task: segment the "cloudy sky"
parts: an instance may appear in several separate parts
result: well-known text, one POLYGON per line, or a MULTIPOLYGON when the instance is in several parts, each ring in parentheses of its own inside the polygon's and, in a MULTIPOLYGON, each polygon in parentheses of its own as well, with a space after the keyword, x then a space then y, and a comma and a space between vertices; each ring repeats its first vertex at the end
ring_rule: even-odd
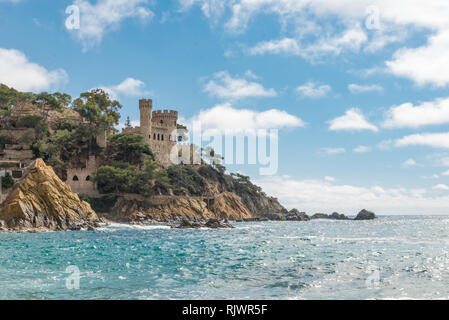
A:
POLYGON ((178 109, 184 120, 199 119, 215 130, 235 129, 279 129, 279 170, 275 176, 259 176, 255 165, 230 166, 234 170, 248 174, 270 194, 277 196, 289 209, 295 207, 310 213, 339 211, 350 215, 363 208, 371 209, 381 214, 449 214, 449 2, 445 0, 312 0, 57 0, 0 0, 0 82, 24 91, 60 90, 75 95, 95 87, 102 87, 123 103, 122 117, 138 121, 137 99, 144 97, 153 98, 156 107, 178 109), (78 8, 80 13, 79 29, 72 15, 78 8))

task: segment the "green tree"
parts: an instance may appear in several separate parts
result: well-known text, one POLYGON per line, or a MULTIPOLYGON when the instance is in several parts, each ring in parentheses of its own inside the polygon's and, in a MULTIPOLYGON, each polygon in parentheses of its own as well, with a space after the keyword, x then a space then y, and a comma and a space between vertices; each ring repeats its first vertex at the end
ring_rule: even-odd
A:
POLYGON ((31 102, 34 95, 31 93, 26 93, 20 92, 3 84, 0 84, 0 125, 4 128, 8 128, 11 126, 10 122, 12 113, 17 102, 31 102))
POLYGON ((89 149, 92 149, 93 143, 97 135, 104 130, 109 131, 115 130, 113 125, 117 125, 120 117, 119 110, 122 106, 118 101, 112 100, 104 90, 100 89, 94 89, 88 92, 81 93, 80 97, 73 101, 74 110, 78 112, 84 121, 81 125, 86 134, 89 138, 89 149))
POLYGON ((66 107, 70 105, 72 99, 70 95, 57 92, 55 93, 42 92, 34 96, 32 100, 33 104, 37 106, 40 109, 41 115, 45 123, 47 120, 49 112, 53 110, 56 111, 62 111, 64 107, 66 107))
POLYGON ((108 144, 107 153, 109 159, 116 161, 120 161, 129 163, 135 165, 139 165, 143 164, 144 159, 146 156, 153 160, 154 160, 153 154, 148 144, 144 143, 142 135, 130 134, 116 134, 110 136, 108 140, 108 144))

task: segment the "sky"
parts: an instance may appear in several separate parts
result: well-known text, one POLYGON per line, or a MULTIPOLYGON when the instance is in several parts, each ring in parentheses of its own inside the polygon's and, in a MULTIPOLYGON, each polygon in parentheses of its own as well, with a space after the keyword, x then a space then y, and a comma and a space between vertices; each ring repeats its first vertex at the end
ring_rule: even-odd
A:
POLYGON ((81 92, 100 87, 123 104, 121 123, 128 117, 138 125, 138 102, 139 98, 153 98, 154 109, 174 109, 179 111, 182 123, 189 124, 198 119, 204 128, 217 132, 268 129, 278 129, 278 167, 274 174, 262 175, 257 164, 229 165, 228 170, 247 174, 269 194, 275 196, 289 209, 295 208, 310 213, 336 211, 352 215, 365 208, 380 214, 449 214, 449 2, 445 0, 339 0, 81 0, 0 0, 0 82, 23 91, 64 91, 76 98, 81 92))

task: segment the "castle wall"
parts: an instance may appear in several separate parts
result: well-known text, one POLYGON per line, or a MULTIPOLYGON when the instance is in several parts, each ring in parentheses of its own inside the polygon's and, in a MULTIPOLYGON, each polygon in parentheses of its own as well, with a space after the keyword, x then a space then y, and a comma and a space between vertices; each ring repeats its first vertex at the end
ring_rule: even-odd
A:
POLYGON ((170 159, 170 155, 173 148, 177 146, 176 142, 159 141, 151 140, 150 143, 150 147, 155 157, 155 161, 159 164, 165 168, 166 168, 174 164, 170 159))
POLYGON ((64 182, 71 187, 72 191, 83 195, 94 196, 99 195, 96 185, 91 179, 93 175, 99 167, 96 160, 95 156, 90 156, 85 168, 71 168, 67 170, 67 181, 64 182))

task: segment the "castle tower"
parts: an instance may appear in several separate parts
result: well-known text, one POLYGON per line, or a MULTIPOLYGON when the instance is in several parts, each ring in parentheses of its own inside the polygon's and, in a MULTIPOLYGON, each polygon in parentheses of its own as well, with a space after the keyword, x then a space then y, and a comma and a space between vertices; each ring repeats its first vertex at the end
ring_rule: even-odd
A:
POLYGON ((142 134, 144 138, 144 142, 150 144, 151 126, 152 102, 151 98, 147 100, 145 99, 141 99, 140 101, 139 99, 140 119, 140 126, 141 134, 142 134))

